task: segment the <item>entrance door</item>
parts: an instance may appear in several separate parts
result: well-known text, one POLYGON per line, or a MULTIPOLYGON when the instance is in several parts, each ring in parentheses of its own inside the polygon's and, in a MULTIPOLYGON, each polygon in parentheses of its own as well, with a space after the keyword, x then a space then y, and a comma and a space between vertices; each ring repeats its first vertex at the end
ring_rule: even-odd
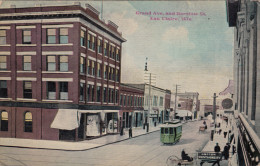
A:
POLYGON ((81 114, 80 125, 78 129, 78 137, 79 139, 83 139, 83 141, 86 137, 86 131, 85 133, 86 129, 86 114, 81 114))

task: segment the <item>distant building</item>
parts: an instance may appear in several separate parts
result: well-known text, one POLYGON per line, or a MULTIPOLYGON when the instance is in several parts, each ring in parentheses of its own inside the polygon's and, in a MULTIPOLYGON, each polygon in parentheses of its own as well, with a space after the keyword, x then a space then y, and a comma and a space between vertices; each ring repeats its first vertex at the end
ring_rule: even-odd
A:
POLYGON ((234 60, 233 58, 234 66, 234 95, 233 99, 235 112, 238 116, 237 124, 238 126, 238 136, 237 147, 238 155, 239 166, 254 166, 260 164, 260 89, 260 26, 260 5, 259 1, 247 0, 226 0, 227 8, 227 19, 229 26, 234 28, 234 60))
POLYGON ((138 88, 144 90, 144 123, 148 122, 148 115, 148 111, 150 111, 150 121, 149 122, 151 124, 159 123, 163 123, 166 121, 168 121, 169 116, 170 112, 169 114, 170 108, 169 110, 170 100, 170 91, 151 85, 150 104, 150 110, 149 109, 149 85, 147 84, 128 84, 130 85, 138 88))
POLYGON ((143 126, 144 110, 143 106, 144 100, 144 90, 133 86, 130 85, 132 84, 121 83, 120 88, 120 105, 121 107, 119 115, 120 115, 121 128, 138 127, 139 127, 143 126))
POLYGON ((126 41, 117 30, 118 26, 109 20, 107 24, 99 19, 99 12, 87 3, 85 9, 79 5, 14 8, 0 8, 0 102, 1 124, 0 136, 5 137, 38 139, 57 140, 77 140, 118 132, 119 95, 120 85, 122 43, 126 41))

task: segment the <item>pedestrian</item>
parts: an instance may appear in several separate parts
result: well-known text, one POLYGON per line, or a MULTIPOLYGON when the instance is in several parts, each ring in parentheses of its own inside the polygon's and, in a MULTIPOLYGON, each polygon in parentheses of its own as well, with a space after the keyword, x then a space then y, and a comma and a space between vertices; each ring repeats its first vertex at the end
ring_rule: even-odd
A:
POLYGON ((132 128, 130 126, 129 131, 129 138, 132 138, 132 128))
POLYGON ((235 152, 236 154, 236 146, 234 145, 232 145, 232 152, 233 156, 235 152))
POLYGON ((219 129, 219 135, 221 135, 221 133, 222 129, 219 129))
POLYGON ((227 131, 224 131, 224 137, 225 139, 227 135, 227 131))
MULTIPOLYGON (((221 150, 219 145, 218 144, 217 142, 215 148, 214 146, 214 151, 217 153, 221 152, 219 151, 221 150)), ((221 160, 216 160, 213 164, 212 166, 215 166, 213 165, 218 164, 218 166, 220 166, 219 161, 221 160)))
POLYGON ((120 133, 121 136, 123 136, 124 132, 124 128, 122 126, 120 133))
POLYGON ((228 142, 224 148, 223 154, 226 161, 227 159, 228 161, 229 155, 230 144, 229 146, 228 144, 228 142))
POLYGON ((217 142, 215 147, 214 148, 215 153, 216 152, 220 152, 220 150, 221 150, 219 145, 218 144, 217 142))
POLYGON ((206 121, 204 120, 203 124, 206 125, 206 121))

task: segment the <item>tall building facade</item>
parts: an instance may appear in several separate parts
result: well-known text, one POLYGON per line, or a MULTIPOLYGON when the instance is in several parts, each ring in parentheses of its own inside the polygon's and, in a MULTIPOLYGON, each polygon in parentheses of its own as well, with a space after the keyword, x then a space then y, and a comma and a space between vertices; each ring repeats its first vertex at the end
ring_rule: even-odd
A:
POLYGON ((238 124, 238 151, 243 153, 238 153, 239 165, 253 166, 260 164, 260 138, 259 140, 260 132, 260 62, 260 3, 256 1, 246 0, 226 0, 227 8, 227 19, 229 26, 234 28, 234 95, 235 111, 238 115, 237 126, 238 124))
POLYGON ((65 139, 79 140, 89 137, 101 136, 110 133, 118 132, 117 127, 119 108, 119 95, 120 83, 122 43, 126 41, 118 31, 118 26, 111 21, 105 22, 99 19, 99 12, 87 3, 84 9, 78 4, 67 6, 55 6, 20 8, 4 8, 0 9, 0 108, 1 118, 0 137, 24 138, 58 140, 65 139), (111 123, 114 124, 113 130, 110 129, 111 123))

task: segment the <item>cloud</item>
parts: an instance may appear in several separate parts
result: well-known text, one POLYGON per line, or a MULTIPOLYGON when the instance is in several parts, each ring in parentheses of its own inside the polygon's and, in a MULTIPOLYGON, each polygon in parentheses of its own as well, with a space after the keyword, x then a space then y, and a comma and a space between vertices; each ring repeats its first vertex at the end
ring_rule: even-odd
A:
POLYGON ((168 28, 162 35, 162 40, 168 42, 169 42, 173 45, 177 47, 182 47, 191 48, 189 49, 195 48, 195 44, 189 40, 189 34, 188 30, 184 27, 170 27, 172 28, 168 28))

